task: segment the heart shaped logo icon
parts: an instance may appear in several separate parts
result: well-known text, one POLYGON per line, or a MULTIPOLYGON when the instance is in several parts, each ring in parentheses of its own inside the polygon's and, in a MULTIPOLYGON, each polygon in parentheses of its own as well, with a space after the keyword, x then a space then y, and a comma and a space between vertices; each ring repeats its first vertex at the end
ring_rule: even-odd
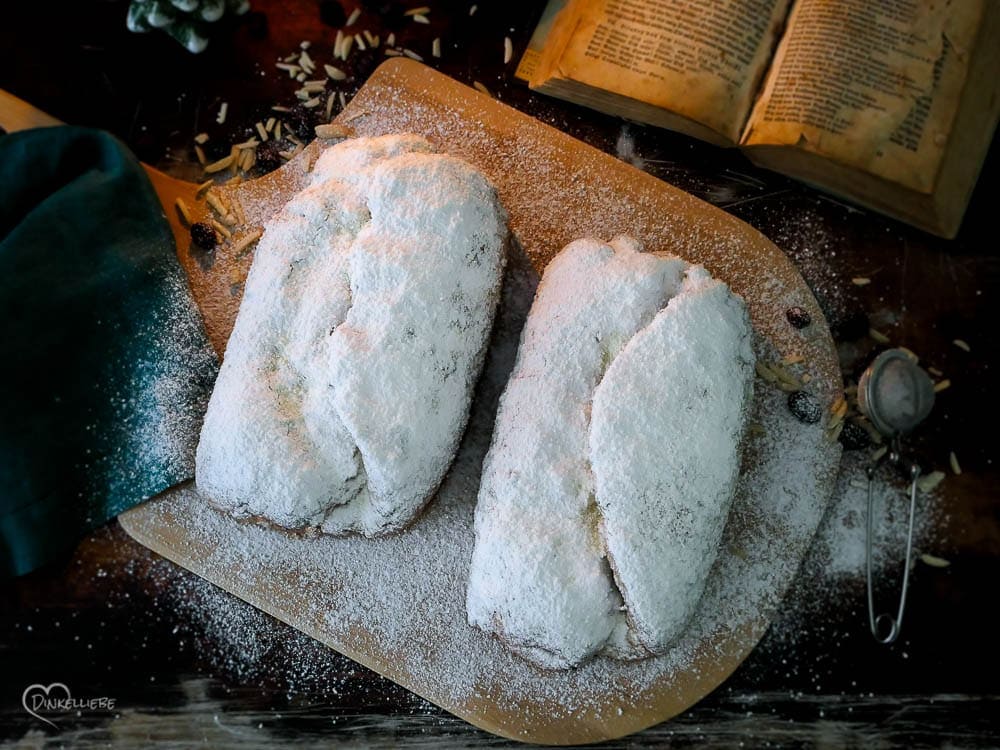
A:
POLYGON ((39 684, 29 685, 22 694, 22 704, 27 713, 57 729, 57 724, 39 714, 40 711, 59 711, 59 704, 66 705, 72 701, 69 688, 65 684, 56 682, 46 686, 39 684))

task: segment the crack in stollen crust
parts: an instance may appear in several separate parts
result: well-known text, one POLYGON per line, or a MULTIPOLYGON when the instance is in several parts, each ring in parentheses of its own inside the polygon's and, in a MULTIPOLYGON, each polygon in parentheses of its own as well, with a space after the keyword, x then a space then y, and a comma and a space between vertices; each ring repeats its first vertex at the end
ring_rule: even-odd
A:
POLYGON ((322 525, 325 532, 337 534, 355 530, 370 536, 400 530, 430 502, 446 476, 468 423, 473 392, 484 362, 495 316, 510 235, 504 212, 488 182, 465 163, 445 155, 409 154, 377 168, 382 171, 394 162, 394 179, 368 193, 366 207, 374 227, 361 230, 352 245, 351 288, 358 302, 358 316, 349 311, 344 325, 356 326, 360 337, 351 343, 344 337, 330 350, 341 356, 345 378, 337 383, 334 407, 356 448, 368 483, 356 500, 333 507, 322 525), (411 187, 417 168, 428 168, 442 180, 441 205, 451 218, 445 231, 417 223, 419 230, 401 235, 395 211, 426 217, 434 214, 412 189, 405 193, 409 198, 386 207, 386 197, 396 200, 400 184, 411 187), (400 398, 414 383, 427 385, 409 409, 388 408, 385 425, 369 418, 366 405, 379 403, 388 387, 399 388, 400 398), (437 298, 442 268, 452 270, 445 277, 453 293, 437 298), (429 274, 425 258, 441 260, 445 264, 429 274), (460 228, 476 217, 475 231, 460 228), (385 307, 385 323, 372 312, 385 307), (403 294, 409 291, 419 294, 416 303, 403 294), (407 468, 407 453, 416 456, 407 468), (384 250, 393 247, 398 256, 384 250))
MULTIPOLYGON (((638 628, 628 606, 627 588, 622 580, 607 542, 606 521, 597 499, 596 480, 590 449, 590 437, 592 425, 592 410, 593 396, 597 393, 615 360, 639 334, 648 329, 667 308, 671 300, 683 290, 683 283, 671 294, 666 294, 662 305, 613 352, 598 341, 602 348, 602 370, 598 376, 586 409, 587 421, 585 431, 587 438, 586 470, 593 489, 587 506, 588 520, 595 537, 594 541, 607 567, 609 583, 621 602, 620 615, 626 627, 626 646, 631 648, 624 652, 616 651, 620 658, 643 659, 654 653, 637 639, 638 628)), ((613 626, 606 639, 598 649, 598 653, 606 653, 619 645, 612 642, 617 630, 617 618, 613 618, 613 626)), ((690 266, 684 271, 686 276, 690 266)))
POLYGON ((627 358, 615 361, 594 397, 594 414, 590 427, 590 454, 599 490, 597 498, 604 518, 608 559, 624 601, 631 634, 649 653, 663 653, 685 630, 701 598, 711 565, 718 553, 718 539, 724 528, 739 468, 738 449, 746 421, 749 379, 749 323, 744 305, 729 288, 700 267, 691 266, 677 295, 622 349, 627 358), (651 440, 656 430, 668 429, 668 439, 647 450, 629 450, 631 432, 651 440), (666 390, 653 404, 641 396, 660 386, 666 390), (656 374, 658 362, 672 375, 665 380, 656 374), (638 531, 640 540, 630 538, 638 531))
MULTIPOLYGON (((337 504, 331 496, 321 518, 315 525, 319 529, 324 529, 328 521, 337 510, 353 505, 365 493, 370 494, 368 474, 364 453, 361 448, 355 431, 352 431, 337 403, 334 399, 331 405, 346 433, 350 436, 358 464, 358 471, 354 478, 360 478, 356 491, 347 499, 337 504)), ((330 337, 345 326, 355 303, 355 295, 350 263, 348 263, 345 273, 347 282, 348 306, 344 311, 342 320, 329 330, 330 337)), ((352 236, 349 249, 344 252, 349 258, 353 256, 359 237, 372 223, 372 216, 370 208, 366 200, 364 207, 366 217, 357 232, 352 236)), ((358 530, 355 523, 343 529, 341 533, 347 533, 358 530)), ((336 383, 329 386, 336 391, 336 383)))

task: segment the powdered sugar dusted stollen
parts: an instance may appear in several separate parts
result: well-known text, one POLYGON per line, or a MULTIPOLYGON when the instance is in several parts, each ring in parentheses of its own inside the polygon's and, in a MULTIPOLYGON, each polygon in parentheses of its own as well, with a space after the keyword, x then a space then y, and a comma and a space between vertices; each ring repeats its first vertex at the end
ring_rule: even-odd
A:
POLYGON ((266 226, 247 279, 245 292, 206 417, 197 454, 197 486, 215 503, 238 516, 263 518, 289 528, 321 527, 326 533, 360 532, 371 536, 401 529, 413 519, 434 492, 452 460, 467 420, 473 390, 480 372, 500 290, 507 239, 506 216, 486 178, 457 158, 431 153, 430 144, 417 136, 385 136, 341 142, 325 151, 315 163, 311 180, 266 226))
POLYGON ((673 257, 643 252, 638 242, 621 236, 608 244, 589 239, 572 242, 546 267, 525 327, 515 367, 501 400, 492 445, 485 460, 475 519, 476 537, 467 596, 469 623, 494 633, 525 657, 545 667, 565 669, 598 654, 630 659, 664 653, 684 629, 696 607, 717 552, 736 484, 742 435, 752 388, 753 358, 750 325, 743 302, 704 270, 673 257))

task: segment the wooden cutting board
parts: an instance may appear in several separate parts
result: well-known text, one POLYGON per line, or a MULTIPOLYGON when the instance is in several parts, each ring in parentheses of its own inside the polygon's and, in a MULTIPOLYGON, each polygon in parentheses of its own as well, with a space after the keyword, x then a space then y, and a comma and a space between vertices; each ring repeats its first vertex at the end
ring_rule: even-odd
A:
MULTIPOLYGON (((493 340, 466 434, 454 464, 432 505, 408 532, 383 540, 291 536, 272 528, 238 522, 211 509, 191 485, 179 487, 119 517, 124 528, 141 543, 479 727, 510 738, 550 744, 586 743, 623 736, 677 715, 722 683, 754 648, 793 577, 829 500, 841 452, 820 425, 803 425, 789 415, 784 391, 757 380, 752 431, 723 544, 697 615, 676 647, 667 655, 633 664, 600 659, 569 672, 545 672, 529 665, 465 622, 464 587, 473 541, 472 519, 481 461, 488 447, 497 401, 516 353, 518 335, 540 274, 553 255, 570 240, 587 235, 608 239, 622 232, 637 236, 652 250, 666 250, 702 264, 746 298, 756 335, 759 360, 802 359, 790 369, 809 376, 808 390, 829 406, 842 390, 833 343, 816 301, 787 257, 755 230, 721 211, 525 115, 413 61, 398 58, 381 65, 337 119, 364 135, 411 132, 426 136, 438 149, 470 160, 494 182, 519 245, 511 258, 493 340), (793 304, 809 310, 813 324, 800 332, 789 325, 784 311, 793 304)), ((214 343, 221 351, 234 320, 251 252, 238 257, 223 246, 211 259, 197 254, 180 231, 178 250, 214 343)), ((321 145, 316 142, 292 162, 261 179, 222 191, 227 199, 241 202, 251 226, 261 226, 304 181, 321 145)), ((193 195, 193 186, 153 180, 169 213, 177 190, 193 195)))

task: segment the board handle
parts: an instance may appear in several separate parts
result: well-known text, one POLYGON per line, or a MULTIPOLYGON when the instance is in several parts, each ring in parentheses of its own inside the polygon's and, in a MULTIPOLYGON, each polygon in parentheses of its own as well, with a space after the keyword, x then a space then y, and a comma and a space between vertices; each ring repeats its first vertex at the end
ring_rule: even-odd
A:
POLYGON ((39 127, 47 127, 63 125, 61 121, 38 109, 21 99, 5 91, 0 88, 0 127, 9 133, 39 127))

